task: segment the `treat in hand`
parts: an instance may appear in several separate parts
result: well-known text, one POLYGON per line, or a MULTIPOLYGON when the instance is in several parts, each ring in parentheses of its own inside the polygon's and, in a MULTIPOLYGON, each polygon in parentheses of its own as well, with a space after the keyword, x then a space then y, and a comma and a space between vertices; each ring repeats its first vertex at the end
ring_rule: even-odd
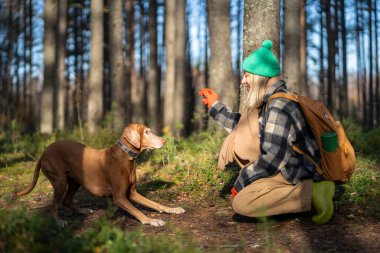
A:
POLYGON ((210 108, 214 102, 219 100, 219 95, 212 89, 206 88, 204 88, 197 93, 205 98, 201 101, 210 108))

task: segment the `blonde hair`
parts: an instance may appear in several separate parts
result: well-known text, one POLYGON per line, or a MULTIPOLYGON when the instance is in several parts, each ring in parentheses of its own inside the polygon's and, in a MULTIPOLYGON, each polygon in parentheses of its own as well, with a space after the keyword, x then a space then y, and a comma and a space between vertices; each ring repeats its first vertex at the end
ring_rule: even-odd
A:
POLYGON ((253 75, 252 83, 249 84, 250 86, 248 93, 245 100, 244 107, 244 111, 247 111, 255 108, 259 108, 262 105, 265 92, 268 81, 271 78, 258 75, 253 75))

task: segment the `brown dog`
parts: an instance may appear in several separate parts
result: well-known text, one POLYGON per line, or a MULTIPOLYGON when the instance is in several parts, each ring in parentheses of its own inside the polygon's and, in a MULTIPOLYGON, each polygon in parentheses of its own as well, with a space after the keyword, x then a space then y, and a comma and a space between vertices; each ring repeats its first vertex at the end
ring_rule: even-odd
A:
POLYGON ((135 160, 139 153, 146 149, 157 149, 162 147, 166 143, 164 139, 153 134, 150 129, 142 125, 132 124, 124 129, 123 134, 117 141, 115 145, 107 149, 97 150, 79 143, 68 141, 59 141, 52 144, 45 149, 35 168, 33 180, 30 186, 26 189, 18 193, 17 196, 25 195, 32 191, 36 184, 41 169, 52 185, 54 189, 54 199, 52 207, 52 214, 57 218, 57 210, 58 206, 61 202, 65 205, 81 213, 89 213, 93 210, 80 208, 74 205, 72 201, 74 195, 81 185, 92 194, 103 197, 112 196, 114 204, 120 207, 130 213, 144 224, 149 224, 155 226, 161 226, 165 224, 162 220, 154 219, 149 218, 131 204, 129 200, 160 212, 180 214, 186 211, 180 207, 172 208, 161 205, 146 198, 139 194, 136 190, 136 169, 135 160))

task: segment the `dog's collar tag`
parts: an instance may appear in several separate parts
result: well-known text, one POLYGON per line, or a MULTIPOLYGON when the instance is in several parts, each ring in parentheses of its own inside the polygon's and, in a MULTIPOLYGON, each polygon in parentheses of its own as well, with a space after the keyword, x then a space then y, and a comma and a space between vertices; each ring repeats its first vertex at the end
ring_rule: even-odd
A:
POLYGON ((136 159, 138 157, 138 153, 136 153, 127 147, 127 146, 120 142, 119 138, 116 142, 116 143, 121 149, 127 153, 134 159, 136 159))

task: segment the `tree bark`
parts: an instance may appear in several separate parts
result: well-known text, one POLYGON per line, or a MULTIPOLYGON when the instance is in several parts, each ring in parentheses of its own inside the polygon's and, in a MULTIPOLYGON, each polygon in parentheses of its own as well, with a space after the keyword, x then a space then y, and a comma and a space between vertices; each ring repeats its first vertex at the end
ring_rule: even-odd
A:
POLYGON ((176 0, 176 31, 175 54, 175 104, 175 127, 179 135, 183 136, 185 135, 186 107, 185 108, 186 102, 186 33, 185 12, 186 0, 176 0))
POLYGON ((124 127, 127 122, 126 121, 125 102, 123 86, 123 63, 122 28, 122 0, 109 0, 110 18, 109 28, 110 34, 110 65, 111 75, 110 77, 112 89, 112 96, 114 103, 114 126, 115 130, 120 130, 124 127))
POLYGON ((341 29, 342 49, 342 75, 343 87, 341 91, 342 94, 341 99, 342 97, 341 109, 343 116, 346 117, 349 115, 348 100, 348 87, 347 66, 347 45, 346 32, 345 11, 345 1, 341 0, 340 4, 341 4, 340 8, 341 16, 341 23, 342 31, 341 29))
POLYGON ((369 80, 369 94, 368 92, 369 97, 369 101, 368 120, 368 129, 372 129, 374 124, 374 117, 373 119, 374 113, 374 99, 373 78, 373 42, 372 21, 373 23, 372 16, 372 0, 368 0, 368 10, 369 18, 368 16, 369 41, 368 39, 369 47, 369 68, 368 72, 369 80))
POLYGON ((208 20, 208 24, 210 35, 210 47, 211 51, 210 60, 210 70, 209 81, 210 87, 220 94, 221 100, 235 110, 237 109, 238 100, 237 93, 234 84, 234 80, 232 70, 232 64, 230 30, 230 6, 228 0, 207 0, 208 20))
POLYGON ((260 0, 248 0, 244 2, 244 7, 243 48, 243 52, 244 58, 246 57, 255 50, 261 47, 262 42, 267 39, 272 40, 273 44, 273 52, 279 60, 280 52, 280 0, 266 0, 268 1, 260 0))
POLYGON ((157 60, 158 62, 157 51, 157 0, 151 0, 149 7, 149 39, 150 57, 149 66, 148 99, 148 111, 149 119, 148 124, 155 133, 160 133, 160 121, 161 117, 160 112, 161 112, 160 93, 160 82, 158 72, 158 67, 157 60))
MULTIPOLYGON (((244 16, 243 39, 243 59, 255 50, 261 47, 264 40, 269 39, 273 41, 273 52, 278 60, 280 55, 280 0, 246 0, 244 3, 244 16)), ((240 101, 245 101, 246 90, 241 87, 240 92, 241 96, 240 101)), ((240 105, 240 110, 242 109, 242 105, 240 105)))
POLYGON ((65 69, 66 48, 67 20, 67 1, 63 0, 58 2, 58 27, 56 36, 57 40, 56 58, 57 63, 56 74, 56 82, 55 97, 57 98, 56 103, 57 110, 54 114, 56 115, 56 119, 54 121, 57 125, 57 129, 64 130, 65 126, 65 96, 66 86, 65 69))
POLYGON ((336 113, 336 105, 335 107, 336 99, 336 93, 335 88, 336 90, 335 69, 335 35, 336 29, 335 24, 333 28, 332 24, 331 5, 330 0, 324 0, 326 5, 326 21, 327 35, 328 57, 328 62, 327 85, 327 92, 328 90, 327 99, 327 105, 334 116, 336 113))
POLYGON ((375 101, 376 107, 376 120, 377 124, 376 126, 377 128, 380 124, 380 83, 379 56, 378 37, 378 25, 377 6, 377 1, 374 1, 374 25, 375 37, 374 35, 375 41, 374 40, 375 46, 375 81, 376 93, 375 91, 376 97, 376 103, 375 101))
POLYGON ((45 26, 44 33, 44 79, 42 93, 41 118, 40 131, 43 133, 52 133, 53 129, 53 93, 54 85, 56 85, 56 79, 55 75, 56 63, 55 45, 56 45, 55 36, 57 17, 57 5, 56 1, 52 0, 46 0, 44 10, 44 21, 45 26))
POLYGON ((309 92, 308 80, 307 75, 307 28, 306 15, 307 17, 306 10, 306 0, 301 0, 300 19, 300 30, 301 28, 300 35, 300 76, 299 78, 301 90, 301 94, 310 95, 309 92))
POLYGON ((164 110, 164 127, 169 127, 168 131, 172 131, 174 129, 175 115, 175 107, 177 102, 178 102, 175 98, 175 45, 176 37, 175 39, 176 31, 176 0, 165 0, 165 34, 166 56, 166 62, 165 85, 164 110))
POLYGON ((301 33, 300 18, 301 2, 298 0, 285 0, 284 21, 284 43, 283 72, 287 79, 287 87, 294 91, 298 93, 303 93, 304 88, 301 87, 305 84, 301 83, 300 68, 300 48, 301 33))
POLYGON ((125 0, 126 18, 126 44, 125 75, 125 97, 126 103, 125 107, 126 113, 127 118, 126 119, 129 123, 132 119, 133 110, 132 109, 132 95, 133 89, 136 89, 136 75, 134 67, 135 65, 135 60, 134 55, 135 51, 134 49, 135 41, 134 37, 135 33, 135 20, 134 22, 135 16, 134 10, 135 4, 135 0, 125 0))
POLYGON ((98 0, 96 1, 91 1, 91 12, 90 29, 91 33, 90 44, 91 45, 90 52, 90 71, 89 76, 88 99, 88 129, 90 133, 94 133, 98 128, 103 115, 103 64, 104 60, 103 55, 103 43, 104 39, 103 20, 103 6, 104 8, 103 0, 98 0))
POLYGON ((359 5, 360 25, 359 24, 360 31, 359 35, 360 34, 359 38, 360 42, 359 44, 359 48, 361 51, 361 58, 358 60, 360 61, 361 75, 362 107, 363 115, 362 126, 365 131, 369 130, 368 125, 368 97, 367 76, 367 71, 366 60, 364 43, 365 39, 364 13, 364 7, 363 3, 359 1, 359 5))
POLYGON ((324 56, 325 58, 324 49, 325 40, 324 31, 325 27, 326 27, 324 18, 325 8, 324 0, 322 0, 318 3, 320 3, 320 28, 321 26, 320 33, 320 37, 319 58, 319 66, 320 64, 319 73, 319 81, 320 85, 319 90, 319 99, 324 102, 323 103, 327 104, 327 101, 325 92, 326 88, 325 76, 324 56))
POLYGON ((356 78, 357 98, 357 112, 356 117, 359 119, 363 120, 363 115, 359 109, 365 106, 362 103, 362 98, 361 93, 362 95, 361 89, 362 91, 361 74, 361 54, 360 33, 360 22, 359 7, 358 0, 355 0, 355 34, 356 54, 356 59, 357 57, 356 66, 356 78))

